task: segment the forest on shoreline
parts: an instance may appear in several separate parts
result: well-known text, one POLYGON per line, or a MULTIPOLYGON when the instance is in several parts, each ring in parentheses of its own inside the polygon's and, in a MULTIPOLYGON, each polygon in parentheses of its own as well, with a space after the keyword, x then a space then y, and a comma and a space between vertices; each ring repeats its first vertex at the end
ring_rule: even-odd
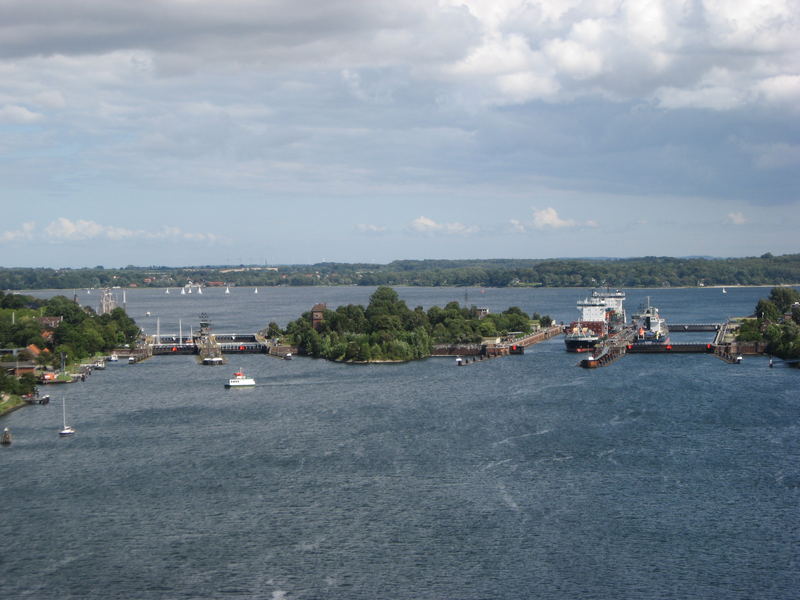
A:
POLYGON ((773 288, 768 297, 760 299, 754 309, 754 317, 743 321, 736 340, 743 342, 754 342, 767 341, 766 352, 786 360, 793 360, 800 359, 800 293, 793 288, 773 288))
POLYGON ((332 310, 322 306, 314 308, 321 318, 315 324, 310 311, 289 323, 285 331, 279 331, 276 324, 271 323, 269 328, 279 335, 285 335, 287 340, 298 348, 298 352, 303 355, 337 361, 361 362, 418 360, 430 356, 435 344, 478 344, 485 338, 530 333, 534 327, 547 327, 553 322, 549 316, 536 313, 530 316, 518 307, 511 307, 498 314, 480 313, 476 307, 461 306, 458 302, 450 302, 445 307, 433 306, 426 311, 421 307, 410 309, 392 288, 381 285, 371 296, 368 306, 348 304, 332 310))
POLYGON ((452 260, 399 260, 384 264, 327 262, 308 265, 261 266, 257 265, 177 267, 154 266, 146 267, 129 266, 117 269, 102 267, 72 269, 0 267, 0 290, 100 288, 111 287, 179 287, 189 284, 243 286, 330 286, 334 285, 393 286, 554 287, 590 287, 602 285, 631 288, 755 285, 783 285, 800 283, 800 254, 776 256, 767 253, 758 257, 734 258, 692 258, 648 257, 617 259, 494 259, 452 260))

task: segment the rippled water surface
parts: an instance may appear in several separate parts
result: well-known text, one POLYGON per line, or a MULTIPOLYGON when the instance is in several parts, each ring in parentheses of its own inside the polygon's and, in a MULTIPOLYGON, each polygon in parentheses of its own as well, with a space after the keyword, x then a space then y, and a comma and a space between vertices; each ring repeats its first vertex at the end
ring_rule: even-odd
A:
MULTIPOLYGON (((457 368, 451 359, 432 359, 411 364, 351 366, 306 359, 282 361, 256 355, 232 357, 229 367, 200 367, 188 356, 158 357, 137 365, 113 364, 84 383, 48 389, 55 399, 50 405, 26 407, 0 419, 15 435, 14 445, 0 450, 2 497, 0 579, 5 598, 326 598, 361 599, 610 598, 796 598, 800 583, 799 547, 800 515, 800 372, 783 367, 768 369, 766 358, 746 357, 742 365, 728 365, 708 355, 630 355, 605 369, 583 371, 558 337, 515 356, 457 368), (254 389, 224 390, 223 385, 233 367, 241 367, 259 383, 254 389), (77 435, 59 439, 62 396, 77 435)), ((147 289, 127 292, 128 311, 148 330, 196 326, 198 312, 208 312, 217 331, 254 331, 273 319, 282 325, 315 303, 366 303, 372 288, 263 288, 183 297, 147 289)), ((648 295, 672 322, 716 321, 750 311, 767 289, 731 289, 723 296, 718 289, 629 291, 629 310, 648 295)), ((467 301, 499 310, 514 305, 571 321, 580 290, 470 290, 467 301)), ((398 289, 410 306, 464 302, 464 289, 398 289)))

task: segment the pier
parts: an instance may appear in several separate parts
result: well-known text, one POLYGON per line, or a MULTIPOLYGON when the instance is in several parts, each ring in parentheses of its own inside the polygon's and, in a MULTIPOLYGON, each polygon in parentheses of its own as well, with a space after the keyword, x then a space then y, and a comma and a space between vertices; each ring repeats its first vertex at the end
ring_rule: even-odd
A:
POLYGON ((270 343, 264 338, 256 334, 213 334, 208 336, 197 336, 189 338, 180 338, 176 336, 170 336, 148 337, 145 344, 150 350, 152 355, 184 354, 215 354, 222 353, 231 354, 254 353, 269 353, 270 343))
POLYGON ((762 354, 766 348, 756 344, 740 344, 734 341, 732 332, 736 326, 730 322, 724 323, 694 324, 674 324, 669 328, 670 335, 686 332, 716 332, 712 342, 678 343, 633 343, 634 333, 632 326, 626 327, 622 332, 599 343, 590 355, 579 362, 579 366, 586 368, 595 368, 609 365, 626 354, 711 354, 728 363, 740 363, 744 354, 762 354))

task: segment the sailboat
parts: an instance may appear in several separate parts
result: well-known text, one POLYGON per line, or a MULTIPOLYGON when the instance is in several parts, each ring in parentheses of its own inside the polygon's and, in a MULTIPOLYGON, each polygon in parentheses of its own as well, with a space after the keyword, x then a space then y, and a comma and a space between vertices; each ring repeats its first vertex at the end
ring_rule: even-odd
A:
POLYGON ((62 398, 62 408, 63 428, 59 432, 59 436, 66 436, 74 434, 75 430, 70 426, 66 424, 66 418, 65 399, 62 398))
POLYGON ((258 288, 254 288, 254 294, 258 294, 258 288))
POLYGON ((230 290, 228 285, 227 287, 226 285, 225 294, 230 294, 230 290))
POLYGON ((185 296, 186 292, 185 288, 181 288, 180 294, 185 296))
POLYGON ((165 292, 165 294, 168 294, 166 295, 170 294, 170 291, 168 287, 165 292))
POLYGON ((202 293, 202 289, 199 285, 197 289, 198 293, 198 294, 202 295, 203 291, 202 293))
POLYGON ((727 292, 726 288, 723 287, 722 289, 722 293, 725 294, 727 294, 727 292))

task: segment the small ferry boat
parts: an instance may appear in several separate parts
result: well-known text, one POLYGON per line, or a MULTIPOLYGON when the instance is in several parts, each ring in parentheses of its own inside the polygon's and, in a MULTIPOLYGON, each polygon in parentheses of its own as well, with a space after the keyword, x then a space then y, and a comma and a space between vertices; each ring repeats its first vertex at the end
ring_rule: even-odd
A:
POLYGON ((225 385, 226 388, 247 387, 251 386, 255 386, 255 382, 253 378, 247 377, 241 370, 236 372, 235 372, 233 376, 225 385))

